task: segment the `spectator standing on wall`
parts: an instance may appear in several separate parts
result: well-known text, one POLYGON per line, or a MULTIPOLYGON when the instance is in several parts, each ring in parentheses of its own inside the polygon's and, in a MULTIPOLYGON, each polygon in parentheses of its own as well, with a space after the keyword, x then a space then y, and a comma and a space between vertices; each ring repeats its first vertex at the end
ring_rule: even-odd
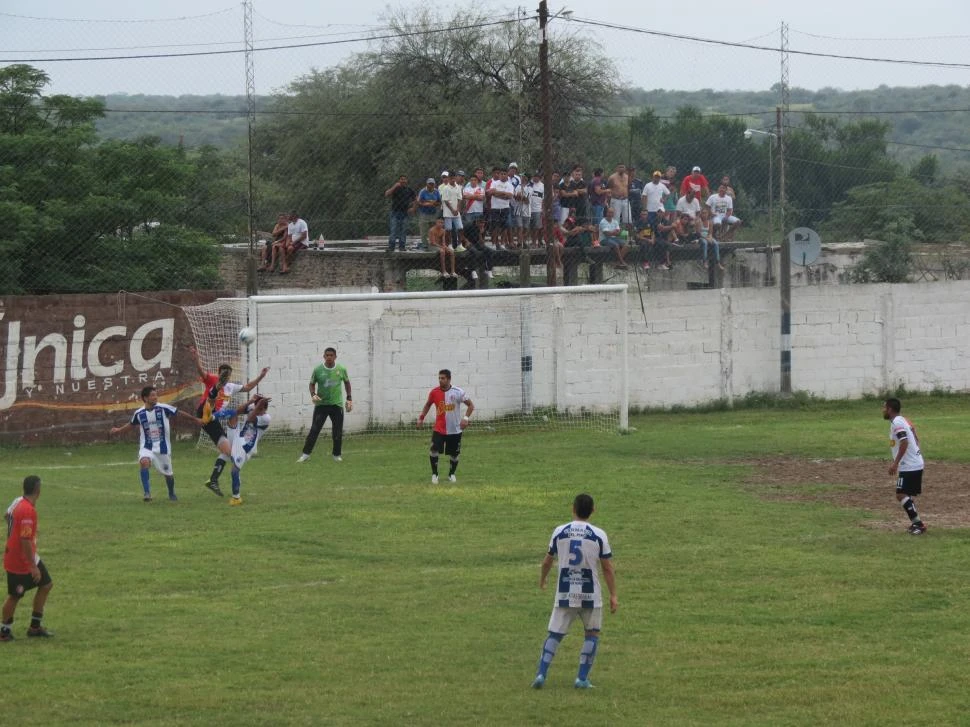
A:
POLYGON ((310 430, 305 440, 302 452, 297 462, 301 463, 309 460, 320 433, 327 419, 331 420, 332 452, 333 459, 338 462, 342 461, 342 440, 344 411, 351 412, 353 407, 351 383, 346 368, 341 364, 336 363, 337 353, 335 347, 327 347, 324 352, 323 362, 313 369, 309 383, 309 391, 314 407, 314 412, 310 430))
POLYGON ((514 188, 509 179, 507 170, 498 170, 499 178, 491 183, 490 192, 490 224, 493 242, 501 249, 511 245, 509 224, 511 204, 514 192, 514 188))
POLYGON ((435 185, 435 180, 429 177, 424 188, 418 193, 417 202, 417 213, 422 247, 428 249, 428 232, 438 216, 441 205, 441 196, 435 185))
POLYGON ((593 235, 598 235, 598 231, 599 225, 604 216, 604 210, 609 201, 608 194, 608 189, 603 178, 603 170, 598 168, 593 170, 593 177, 588 186, 589 219, 594 227, 597 231, 593 235))
POLYGON ((463 190, 457 186, 456 179, 446 171, 442 171, 439 189, 441 200, 442 217, 444 221, 444 228, 447 234, 448 243, 454 248, 458 246, 460 239, 460 231, 462 227, 460 210, 463 190))
POLYGON ((662 183, 662 176, 660 170, 655 170, 653 174, 650 182, 643 186, 642 198, 647 216, 646 220, 655 234, 664 210, 664 201, 670 195, 669 188, 662 183))
POLYGON ((531 239, 533 246, 540 247, 542 243, 543 223, 543 202, 545 191, 541 170, 535 170, 527 187, 528 191, 529 227, 531 231, 531 239))
POLYGON ((408 177, 401 174, 393 186, 384 192, 384 196, 390 200, 388 252, 394 251, 396 245, 399 251, 404 251, 406 247, 408 216, 413 209, 416 199, 416 194, 408 185, 408 177))
POLYGON ((695 221, 697 231, 700 238, 703 266, 706 270, 709 267, 707 255, 709 242, 713 249, 715 262, 722 271, 725 267, 720 263, 719 243, 715 236, 716 232, 712 219, 711 209, 706 206, 702 208, 698 217, 695 221))
POLYGON ((576 165, 570 172, 569 178, 563 183, 560 194, 562 206, 574 210, 574 216, 577 224, 585 226, 590 224, 588 186, 583 178, 583 169, 581 165, 576 165))
POLYGON ((682 196, 686 195, 688 189, 692 189, 696 198, 701 199, 706 199, 710 193, 709 185, 708 181, 701 171, 701 167, 694 166, 690 175, 686 176, 682 182, 680 190, 682 196))
POLYGON ((464 223, 463 227, 470 227, 478 220, 483 218, 484 214, 484 209, 485 191, 480 179, 474 174, 466 184, 463 189, 463 197, 465 205, 464 223))

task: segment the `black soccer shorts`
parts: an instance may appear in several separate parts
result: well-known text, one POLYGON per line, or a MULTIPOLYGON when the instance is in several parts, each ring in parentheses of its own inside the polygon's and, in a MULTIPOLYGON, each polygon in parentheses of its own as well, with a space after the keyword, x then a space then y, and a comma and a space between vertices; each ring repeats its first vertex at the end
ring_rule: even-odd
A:
POLYGON ((916 496, 921 494, 921 486, 923 470, 899 472, 896 484, 896 492, 905 494, 911 496, 916 496))

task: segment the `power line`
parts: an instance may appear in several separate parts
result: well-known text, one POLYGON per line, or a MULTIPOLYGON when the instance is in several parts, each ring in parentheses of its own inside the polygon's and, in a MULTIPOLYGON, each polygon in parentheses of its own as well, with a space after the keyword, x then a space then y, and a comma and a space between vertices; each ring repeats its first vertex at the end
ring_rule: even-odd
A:
POLYGON ((819 39, 854 42, 893 42, 927 40, 961 40, 970 38, 970 35, 948 35, 926 36, 884 37, 851 37, 833 36, 811 33, 792 29, 792 32, 805 36, 819 39))
MULTIPOLYGON (((573 17, 566 19, 570 22, 574 22, 586 25, 673 39, 713 45, 717 45, 776 53, 780 52, 779 48, 678 34, 628 26, 587 19, 573 17)), ((895 64, 960 69, 970 69, 970 64, 964 63, 939 62, 847 55, 809 51, 788 49, 788 53, 805 56, 895 64)))
POLYGON ((208 13, 192 16, 181 16, 169 18, 143 19, 109 19, 42 17, 0 12, 0 16, 26 20, 48 22, 66 22, 99 24, 97 23, 112 24, 132 24, 178 22, 190 20, 204 19, 237 10, 236 6, 232 6, 208 13))
MULTIPOLYGON (((300 48, 317 47, 392 39, 414 36, 428 35, 441 32, 472 30, 520 21, 516 19, 500 19, 462 26, 451 26, 435 29, 426 29, 346 39, 279 46, 269 46, 254 48, 254 52, 281 50, 292 50, 300 48)), ((242 48, 236 49, 160 54, 140 54, 116 56, 104 56, 41 58, 27 59, 0 59, 0 63, 12 64, 120 60, 193 57, 238 54, 246 51, 242 48)))

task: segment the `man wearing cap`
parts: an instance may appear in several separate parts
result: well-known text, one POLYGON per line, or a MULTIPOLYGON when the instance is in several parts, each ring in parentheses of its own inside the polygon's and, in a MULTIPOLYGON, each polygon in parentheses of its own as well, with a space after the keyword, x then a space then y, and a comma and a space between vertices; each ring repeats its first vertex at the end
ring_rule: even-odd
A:
POLYGON ((668 187, 662 183, 662 173, 658 170, 654 170, 651 181, 644 185, 642 195, 642 201, 645 206, 647 215, 647 224, 653 231, 655 236, 657 233, 657 226, 660 220, 664 207, 664 200, 670 193, 668 187))
POLYGON ((700 166, 694 166, 690 175, 686 176, 682 182, 681 187, 681 196, 685 196, 689 188, 694 189, 694 196, 699 199, 707 199, 710 193, 709 184, 707 179, 701 172, 700 166))
POLYGON ((416 194, 408 185, 408 176, 400 175, 396 183, 384 193, 385 197, 390 199, 391 205, 389 224, 388 252, 393 252, 396 243, 399 250, 404 251, 406 246, 408 216, 416 199, 416 194))
POLYGON ((439 209, 441 205, 441 195, 435 187, 435 180, 429 177, 426 181, 426 186, 418 193, 417 206, 419 229, 423 248, 428 249, 428 231, 438 216, 439 209))
POLYGON ((458 247, 460 240, 460 230, 462 229, 460 209, 463 191, 456 183, 455 176, 450 176, 448 171, 442 171, 439 192, 441 197, 442 213, 448 243, 454 248, 458 247))

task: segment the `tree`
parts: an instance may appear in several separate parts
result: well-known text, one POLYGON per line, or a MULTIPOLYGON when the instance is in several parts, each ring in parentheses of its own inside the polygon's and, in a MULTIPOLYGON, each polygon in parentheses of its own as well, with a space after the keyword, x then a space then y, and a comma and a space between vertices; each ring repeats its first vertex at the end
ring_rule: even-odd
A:
POLYGON ((215 163, 209 154, 188 155, 183 149, 163 146, 155 139, 98 143, 93 122, 104 113, 100 101, 42 94, 49 76, 29 66, 17 65, 0 69, 0 252, 5 260, 0 278, 0 293, 89 292, 147 287, 213 287, 218 251, 196 214, 201 206, 212 210, 216 187, 199 184, 215 163))
MULTIPOLYGON (((541 161, 538 55, 534 26, 516 20, 496 25, 485 11, 463 11, 444 21, 428 10, 401 11, 385 19, 393 32, 377 51, 360 54, 338 68, 314 72, 295 81, 277 105, 288 112, 258 129, 259 178, 272 180, 289 193, 290 206, 298 208, 315 230, 325 225, 330 236, 359 236, 382 225, 387 209, 382 193, 399 174, 408 174, 414 186, 444 169, 518 162, 523 173, 541 161)), ((609 61, 585 40, 566 34, 551 41, 552 114, 556 153, 560 165, 583 156, 585 127, 582 115, 606 110, 616 97, 616 76, 609 61)))

